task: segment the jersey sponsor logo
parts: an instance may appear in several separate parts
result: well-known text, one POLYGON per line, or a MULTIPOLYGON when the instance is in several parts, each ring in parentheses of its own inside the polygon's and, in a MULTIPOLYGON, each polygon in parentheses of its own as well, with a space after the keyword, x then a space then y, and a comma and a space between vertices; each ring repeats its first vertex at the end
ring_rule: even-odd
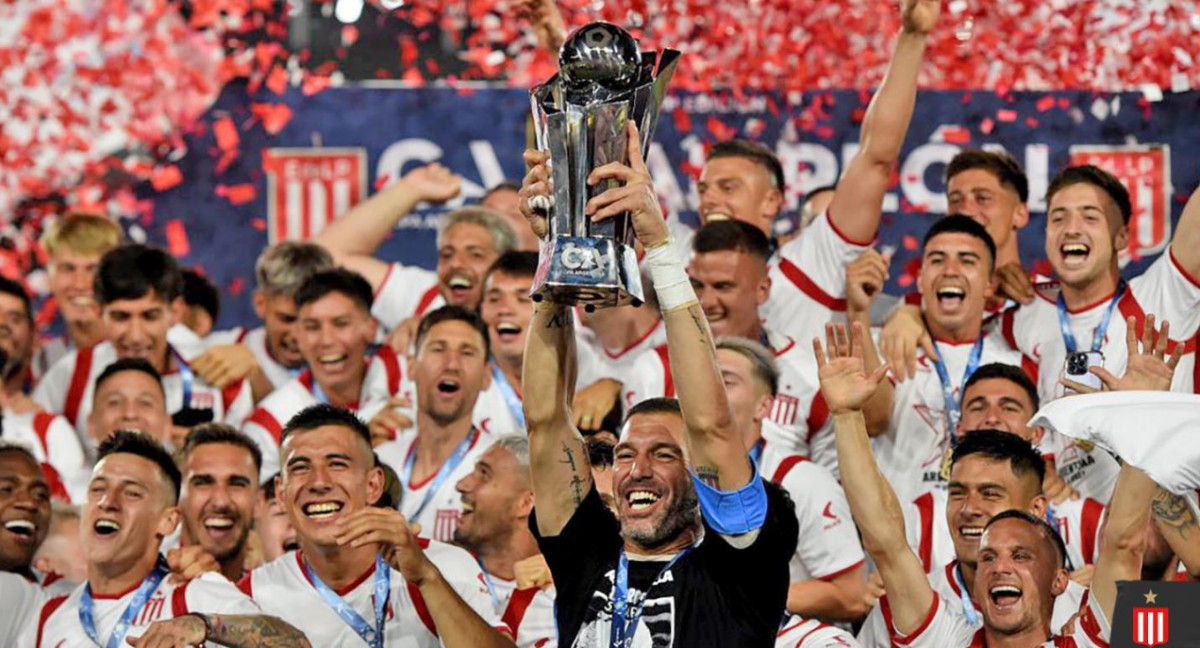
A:
POLYGON ((362 200, 366 194, 366 152, 364 148, 269 148, 263 154, 263 167, 268 179, 268 202, 267 227, 270 244, 285 240, 306 240, 316 235, 324 226, 362 200))
POLYGON ((798 397, 782 393, 776 396, 772 409, 771 418, 773 421, 781 425, 790 426, 794 425, 800 408, 800 402, 798 397))
POLYGON ((1070 165, 1092 164, 1112 173, 1129 189, 1133 210, 1129 225, 1131 245, 1120 253, 1121 265, 1149 254, 1154 254, 1164 250, 1171 234, 1170 203, 1171 198, 1170 167, 1170 148, 1164 144, 1142 144, 1126 146, 1070 146, 1070 165))
POLYGON ((159 620, 162 615, 166 600, 160 591, 154 595, 145 605, 135 620, 133 625, 138 626, 144 626, 159 620))
POLYGON ((822 512, 822 516, 825 520, 823 530, 827 531, 836 527, 842 523, 842 519, 832 511, 832 502, 827 502, 827 503, 822 512))
POLYGON ((196 391, 192 396, 190 405, 193 409, 206 410, 215 410, 216 406, 216 400, 215 396, 212 392, 204 391, 196 391))
POLYGON ((1169 639, 1169 609, 1164 607, 1144 608, 1145 607, 1133 608, 1133 639, 1136 644, 1151 647, 1166 643, 1169 639))
POLYGON ((434 539, 445 542, 452 541, 454 533, 456 529, 459 517, 459 512, 454 509, 437 509, 434 525, 434 539))

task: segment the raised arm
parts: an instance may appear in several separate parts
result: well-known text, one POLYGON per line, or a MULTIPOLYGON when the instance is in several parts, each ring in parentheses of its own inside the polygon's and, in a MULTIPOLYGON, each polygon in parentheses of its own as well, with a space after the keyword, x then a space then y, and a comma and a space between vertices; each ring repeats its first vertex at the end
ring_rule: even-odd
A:
MULTIPOLYGON (((556 536, 562 530, 592 486, 592 477, 585 443, 572 421, 571 409, 577 372, 573 313, 570 308, 545 301, 536 306, 528 334, 522 373, 522 392, 530 397, 523 399, 523 409, 529 437, 532 481, 539 533, 544 537, 556 536)), ((530 199, 536 196, 549 196, 549 177, 546 153, 526 150, 525 159, 528 169, 520 194, 520 207, 539 239, 546 236, 546 220, 530 207, 530 199)))
MULTIPOLYGON (((875 371, 882 363, 873 340, 869 332, 871 306, 877 295, 881 294, 888 277, 888 267, 891 256, 886 257, 873 249, 868 249, 847 267, 847 322, 860 322, 868 333, 863 336, 863 349, 864 371, 869 374, 875 371)), ((873 437, 885 433, 890 425, 894 388, 890 381, 885 380, 880 383, 874 394, 862 408, 868 434, 873 437)))
POLYGON ((289 624, 275 617, 266 615, 235 615, 191 613, 168 620, 156 622, 150 625, 145 633, 135 638, 128 638, 127 643, 132 646, 195 645, 207 642, 230 648, 312 648, 304 634, 289 624))
POLYGON ((881 216, 883 199, 912 117, 918 86, 919 73, 929 32, 938 21, 941 0, 901 0, 902 24, 887 73, 869 106, 861 128, 860 149, 848 165, 839 183, 847 191, 836 191, 829 208, 829 213, 834 225, 848 238, 855 241, 870 241, 875 237, 881 216))
POLYGON ((630 212, 636 236, 646 250, 644 264, 651 277, 666 327, 670 365, 686 427, 690 466, 699 478, 711 487, 727 492, 736 491, 749 483, 755 474, 740 432, 735 425, 717 364, 715 348, 706 318, 672 242, 647 169, 640 152, 640 139, 634 122, 627 123, 627 165, 612 163, 594 170, 589 180, 593 183, 613 179, 623 182, 622 186, 608 190, 589 201, 588 210, 595 221, 630 212))
POLYGON ((413 210, 421 202, 441 203, 456 197, 461 189, 461 177, 436 163, 415 169, 347 212, 325 227, 314 240, 329 251, 337 263, 364 276, 377 291, 386 276, 388 264, 374 257, 376 251, 401 218, 413 210))
POLYGON ((1200 580, 1200 524, 1187 502, 1185 496, 1177 495, 1160 488, 1153 499, 1152 512, 1155 523, 1168 545, 1184 565, 1190 577, 1194 580, 1200 580))
POLYGON ((1200 276, 1200 187, 1196 188, 1185 207, 1173 238, 1170 251, 1187 274, 1194 279, 1200 276))
POLYGON ((908 635, 917 630, 929 612, 935 595, 919 560, 907 543, 903 513, 896 495, 875 462, 861 409, 873 394, 886 375, 886 366, 879 367, 869 375, 864 370, 863 358, 864 326, 860 323, 853 323, 853 341, 842 324, 826 324, 827 357, 819 339, 813 340, 822 393, 833 417, 839 471, 853 518, 861 533, 864 548, 875 562, 885 588, 895 631, 902 635, 908 635))

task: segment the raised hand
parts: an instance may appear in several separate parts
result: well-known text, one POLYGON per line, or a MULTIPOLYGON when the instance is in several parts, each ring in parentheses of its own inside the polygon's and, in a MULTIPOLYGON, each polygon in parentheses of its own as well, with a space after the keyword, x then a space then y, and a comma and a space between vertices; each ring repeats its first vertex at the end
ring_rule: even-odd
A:
POLYGON ((540 239, 545 239, 548 233, 547 216, 553 202, 551 178, 549 164, 549 153, 530 149, 524 152, 523 157, 527 171, 519 191, 519 209, 528 222, 535 235, 540 239))
POLYGON ((936 347, 924 323, 920 306, 905 305, 899 308, 887 321, 880 335, 880 352, 885 362, 898 369, 892 373, 899 383, 915 376, 918 367, 917 356, 918 347, 924 350, 927 356, 932 359, 938 358, 936 347))
POLYGON ((859 314, 863 314, 868 312, 876 296, 882 292, 883 287, 889 276, 888 268, 891 254, 884 255, 873 249, 869 249, 864 252, 847 267, 847 293, 848 311, 859 314))
POLYGON ((1127 340, 1128 360, 1124 376, 1119 380, 1112 374, 1102 367, 1092 367, 1091 372, 1100 378, 1106 387, 1112 390, 1127 391, 1138 390, 1169 391, 1174 373, 1183 353, 1184 345, 1171 342, 1169 338, 1169 322, 1163 321, 1160 329, 1155 330, 1155 315, 1147 315, 1139 347, 1137 335, 1136 319, 1132 317, 1127 319, 1127 340))
POLYGON ((538 47, 556 55, 566 37, 566 27, 562 16, 554 0, 517 0, 515 7, 518 15, 529 19, 531 23, 538 42, 538 47))
POLYGON ((594 185, 607 180, 618 180, 622 185, 610 188, 588 201, 586 211, 593 221, 600 221, 629 211, 638 241, 647 249, 661 245, 669 239, 669 232, 647 167, 642 157, 640 136, 634 121, 628 121, 626 128, 626 153, 628 164, 613 162, 594 169, 588 177, 588 184, 594 185))
POLYGON ((391 397, 384 406, 371 420, 368 425, 371 435, 372 446, 376 447, 388 441, 394 440, 401 431, 411 428, 414 424, 413 419, 399 410, 412 411, 412 401, 402 397, 391 397))
POLYGON ((441 204, 458 196, 461 191, 462 183, 462 177, 436 162, 412 170, 400 179, 422 201, 437 204, 441 204))
POLYGON ((369 544, 378 544, 384 557, 392 567, 399 571, 408 582, 419 585, 436 571, 436 567, 428 560, 418 542, 419 527, 410 524, 404 516, 394 509, 369 507, 355 512, 337 523, 338 531, 336 538, 339 545, 357 547, 369 544))
POLYGON ((211 347, 191 363, 191 367, 200 378, 219 389, 223 389, 230 384, 246 377, 259 366, 257 360, 248 347, 242 344, 231 344, 227 345, 218 345, 211 347))
POLYGON ((169 550, 166 555, 168 566, 171 571, 170 581, 178 585, 194 579, 207 572, 220 572, 221 567, 216 558, 197 544, 169 550))
POLYGON ((862 323, 855 322, 852 326, 853 340, 843 324, 826 323, 826 340, 828 355, 823 349, 819 338, 813 338, 813 347, 818 366, 821 391, 832 415, 861 410, 864 405, 874 394, 887 372, 886 363, 868 375, 864 368, 863 352, 865 331, 862 323))
POLYGON ((1027 271, 1018 263, 1010 263, 996 268, 996 273, 999 280, 999 292, 1016 302, 1027 305, 1032 303, 1036 296, 1032 282, 1027 271))
POLYGON ((922 35, 927 34, 936 26, 940 13, 941 0, 901 0, 902 29, 906 32, 922 35))

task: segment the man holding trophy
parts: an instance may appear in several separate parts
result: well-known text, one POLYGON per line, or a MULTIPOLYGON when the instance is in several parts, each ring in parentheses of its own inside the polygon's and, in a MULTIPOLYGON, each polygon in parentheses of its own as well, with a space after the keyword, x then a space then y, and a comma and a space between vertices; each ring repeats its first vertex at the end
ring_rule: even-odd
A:
POLYGON ((535 510, 532 525, 558 588, 556 614, 561 646, 639 648, 773 645, 786 602, 789 560, 797 540, 797 521, 785 496, 758 476, 731 415, 707 321, 669 236, 643 156, 674 55, 664 54, 650 92, 629 91, 622 101, 606 103, 620 78, 652 79, 655 54, 641 54, 636 75, 625 70, 636 59, 636 41, 613 25, 591 24, 569 37, 559 58, 563 76, 533 91, 541 151, 526 151, 528 170, 521 192, 521 209, 543 242, 536 291, 539 296, 525 354, 523 393, 539 395, 523 402, 530 444, 535 510), (614 453, 613 488, 617 518, 605 507, 594 485, 585 445, 570 412, 576 375, 572 304, 600 307, 641 301, 640 282, 631 247, 632 237, 646 249, 644 262, 660 304, 678 399, 647 400, 629 412, 614 453), (610 137, 619 131, 624 136, 618 149, 610 137))

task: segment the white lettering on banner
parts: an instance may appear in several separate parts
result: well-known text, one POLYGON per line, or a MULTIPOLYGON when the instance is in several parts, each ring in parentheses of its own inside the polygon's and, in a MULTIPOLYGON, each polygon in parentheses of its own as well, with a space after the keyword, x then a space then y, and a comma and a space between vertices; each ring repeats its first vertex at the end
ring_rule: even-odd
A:
POLYGON ((271 244, 285 240, 306 240, 314 236, 328 223, 364 198, 366 191, 366 151, 361 148, 270 148, 263 153, 263 167, 268 179, 268 198, 267 228, 271 244))
MULTIPOLYGON (((484 196, 487 189, 506 180, 505 176, 492 143, 486 140, 472 140, 467 145, 474 164, 474 174, 463 169, 451 169, 464 176, 460 195, 443 206, 448 209, 456 209, 466 204, 475 202, 484 196), (479 177, 483 185, 472 181, 472 177, 479 177)), ((380 156, 375 173, 376 180, 386 177, 391 182, 397 181, 412 163, 428 164, 442 160, 444 150, 433 141, 422 138, 406 138, 389 145, 380 156)))

